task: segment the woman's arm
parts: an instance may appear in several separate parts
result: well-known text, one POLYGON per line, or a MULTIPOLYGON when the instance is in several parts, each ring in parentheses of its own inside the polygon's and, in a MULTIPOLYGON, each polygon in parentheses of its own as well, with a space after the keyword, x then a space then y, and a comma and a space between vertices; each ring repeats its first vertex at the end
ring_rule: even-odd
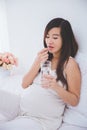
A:
POLYGON ((81 73, 79 68, 78 65, 73 58, 70 58, 68 62, 65 70, 66 76, 68 87, 68 91, 67 91, 60 87, 59 86, 57 90, 56 88, 56 90, 60 96, 64 101, 65 102, 68 104, 73 105, 71 106, 76 106, 78 104, 80 96, 80 92, 81 82, 81 73))
POLYGON ((32 84, 33 81, 36 76, 37 75, 40 68, 40 63, 46 61, 48 58, 48 52, 47 54, 48 50, 49 49, 45 48, 41 50, 38 54, 34 62, 29 71, 24 77, 22 83, 23 88, 27 88, 30 84, 32 84))
POLYGON ((23 78, 22 83, 22 87, 25 88, 26 88, 30 85, 31 85, 38 72, 40 67, 40 63, 36 61, 35 61, 31 67, 29 71, 23 78))
POLYGON ((49 86, 48 84, 49 88, 50 88, 57 92, 61 99, 66 103, 70 105, 75 106, 78 104, 80 96, 81 79, 81 75, 80 70, 78 66, 78 65, 73 58, 70 58, 68 62, 65 70, 67 83, 68 85, 68 90, 66 90, 57 83, 56 79, 51 76, 45 76, 45 79, 46 77, 48 81, 49 79, 49 84, 48 82, 49 86))

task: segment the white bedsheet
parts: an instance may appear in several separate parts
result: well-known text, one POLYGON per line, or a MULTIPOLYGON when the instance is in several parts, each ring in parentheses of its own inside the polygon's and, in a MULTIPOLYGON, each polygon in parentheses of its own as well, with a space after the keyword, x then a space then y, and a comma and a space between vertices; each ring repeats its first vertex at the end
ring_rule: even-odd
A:
POLYGON ((36 122, 33 120, 29 119, 25 117, 21 118, 23 117, 19 118, 18 118, 8 122, 0 124, 0 130, 43 130, 41 126, 38 122, 36 122))
POLYGON ((57 130, 87 130, 87 127, 82 127, 74 125, 71 125, 67 123, 63 123, 60 129, 57 130))

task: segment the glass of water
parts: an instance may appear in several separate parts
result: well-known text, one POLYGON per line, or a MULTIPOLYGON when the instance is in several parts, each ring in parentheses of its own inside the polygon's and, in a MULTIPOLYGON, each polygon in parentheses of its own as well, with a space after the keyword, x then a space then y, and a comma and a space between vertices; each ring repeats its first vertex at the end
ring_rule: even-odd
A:
POLYGON ((44 74, 50 74, 51 72, 51 61, 48 60, 43 63, 41 63, 41 72, 42 76, 44 74))
POLYGON ((42 88, 44 83, 46 88, 47 86, 48 88, 48 80, 44 78, 44 76, 45 74, 50 75, 51 73, 51 61, 48 60, 43 63, 41 63, 41 84, 42 88))

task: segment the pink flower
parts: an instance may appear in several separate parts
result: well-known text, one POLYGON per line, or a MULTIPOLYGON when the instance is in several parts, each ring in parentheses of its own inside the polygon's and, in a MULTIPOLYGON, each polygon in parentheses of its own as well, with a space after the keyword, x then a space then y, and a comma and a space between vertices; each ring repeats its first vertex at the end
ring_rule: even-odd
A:
POLYGON ((12 53, 6 52, 4 53, 0 53, 0 66, 4 67, 6 69, 11 69, 13 65, 14 67, 14 65, 17 66, 18 64, 18 60, 12 53))

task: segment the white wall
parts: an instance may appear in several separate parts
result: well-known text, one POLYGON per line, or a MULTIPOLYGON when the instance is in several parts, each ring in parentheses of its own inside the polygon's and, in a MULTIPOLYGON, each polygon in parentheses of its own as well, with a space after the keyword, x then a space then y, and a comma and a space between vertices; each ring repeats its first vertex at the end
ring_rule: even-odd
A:
POLYGON ((6 9, 5 0, 0 0, 0 52, 9 51, 10 50, 9 43, 8 31, 7 20, 6 9))
POLYGON ((30 68, 28 66, 30 66, 34 59, 36 54, 43 46, 42 47, 43 41, 43 35, 44 29, 46 25, 52 18, 57 17, 62 17, 69 20, 70 21, 75 34, 77 39, 79 43, 80 49, 82 52, 87 53, 87 35, 86 37, 87 33, 87 0, 5 0, 6 2, 6 8, 8 27, 9 36, 11 51, 16 54, 23 63, 25 65, 27 65, 26 68, 26 69, 30 68))

